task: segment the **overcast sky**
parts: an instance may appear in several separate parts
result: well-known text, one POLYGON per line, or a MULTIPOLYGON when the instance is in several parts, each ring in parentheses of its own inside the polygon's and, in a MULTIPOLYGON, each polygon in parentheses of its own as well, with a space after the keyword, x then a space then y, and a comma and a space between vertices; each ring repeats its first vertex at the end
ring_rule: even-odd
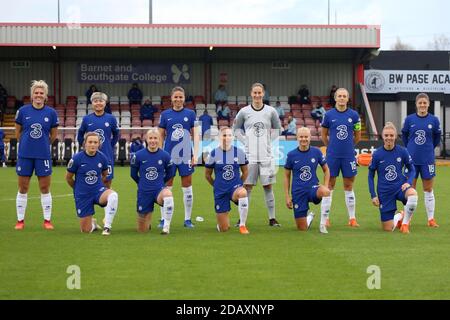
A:
MULTIPOLYGON (((328 2, 330 2, 330 24, 358 24, 381 25, 381 49, 389 50, 398 37, 404 42, 417 49, 426 50, 435 37, 443 34, 450 39, 450 1, 440 0, 411 0, 407 1, 381 0, 256 0, 191 0, 187 1, 171 0, 153 0, 153 23, 224 24, 328 24, 328 2)), ((60 0, 60 22, 103 23, 149 23, 149 0, 60 0)), ((13 0, 13 7, 10 0, 0 0, 0 22, 58 22, 58 0, 13 0)))

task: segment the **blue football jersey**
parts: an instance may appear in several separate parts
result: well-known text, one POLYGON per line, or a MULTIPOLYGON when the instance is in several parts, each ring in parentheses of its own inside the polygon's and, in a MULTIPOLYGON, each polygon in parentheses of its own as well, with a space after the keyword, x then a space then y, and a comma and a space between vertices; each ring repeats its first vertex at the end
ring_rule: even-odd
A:
POLYGON ((90 195, 98 191, 101 187, 105 187, 102 181, 102 172, 108 169, 108 160, 104 154, 99 151, 93 156, 88 155, 84 150, 75 154, 69 162, 67 167, 67 171, 75 174, 75 178, 74 193, 76 197, 86 195, 90 195))
POLYGON ((0 131, 0 148, 4 148, 4 132, 1 128, 0 131))
POLYGON ((52 108, 48 106, 44 106, 43 108, 39 109, 34 108, 30 103, 21 107, 17 112, 15 122, 21 126, 22 130, 19 142, 18 156, 22 158, 50 159, 50 133, 52 128, 58 127, 59 123, 56 111, 52 108))
POLYGON ((355 156, 354 143, 354 135, 355 127, 358 127, 360 122, 360 118, 357 112, 348 108, 343 112, 338 111, 336 107, 326 112, 321 126, 329 129, 329 144, 327 147, 327 157, 342 158, 350 158, 355 156))
POLYGON ((233 145, 230 150, 226 151, 219 147, 213 149, 206 160, 205 167, 214 169, 214 173, 215 177, 214 182, 214 194, 220 194, 226 192, 232 187, 243 183, 240 177, 240 166, 248 164, 248 161, 243 150, 233 145))
POLYGON ((114 147, 117 142, 119 138, 119 129, 116 118, 112 115, 106 112, 102 115, 98 116, 94 113, 84 116, 81 125, 79 129, 77 138, 78 142, 81 146, 84 140, 84 134, 88 132, 97 132, 100 136, 100 140, 102 144, 100 149, 106 156, 110 162, 114 163, 114 147))
POLYGON ((387 150, 382 146, 376 149, 373 154, 371 162, 369 166, 369 188, 372 198, 376 196, 373 184, 373 180, 370 179, 370 171, 374 171, 378 174, 377 192, 382 194, 389 193, 396 193, 404 183, 408 182, 411 184, 414 173, 414 168, 411 156, 406 149, 397 145, 391 150, 387 150))
POLYGON ((298 147, 288 153, 286 161, 284 168, 292 171, 292 193, 319 184, 319 180, 317 176, 316 172, 318 165, 324 166, 326 162, 325 158, 320 150, 320 149, 311 146, 307 151, 301 151, 298 147))
POLYGON ((136 152, 131 159, 131 176, 138 184, 138 190, 146 192, 158 190, 165 186, 166 182, 175 175, 175 167, 172 162, 170 156, 166 151, 159 149, 155 152, 151 152, 146 148, 136 152))
POLYGON ((196 118, 194 111, 184 108, 179 111, 176 111, 172 109, 164 110, 161 114, 159 127, 166 130, 166 135, 164 143, 164 150, 168 152, 173 159, 183 159, 190 160, 192 156, 192 151, 190 131, 194 126, 196 118), (185 155, 183 150, 189 151, 185 155))
POLYGON ((439 119, 435 116, 429 113, 425 116, 421 117, 415 113, 408 116, 405 120, 402 131, 402 139, 410 154, 415 165, 426 165, 435 163, 435 159, 434 148, 439 144, 440 140, 441 132, 439 119))

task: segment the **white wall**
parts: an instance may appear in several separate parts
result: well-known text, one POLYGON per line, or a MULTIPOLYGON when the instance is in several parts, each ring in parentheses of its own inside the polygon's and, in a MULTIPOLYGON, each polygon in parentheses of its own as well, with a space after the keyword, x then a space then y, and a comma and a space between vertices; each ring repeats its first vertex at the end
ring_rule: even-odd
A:
POLYGON ((398 130, 399 131, 401 130, 404 120, 406 116, 406 110, 407 106, 406 101, 396 101, 394 102, 385 102, 385 114, 384 123, 388 122, 389 121, 394 123, 398 130))

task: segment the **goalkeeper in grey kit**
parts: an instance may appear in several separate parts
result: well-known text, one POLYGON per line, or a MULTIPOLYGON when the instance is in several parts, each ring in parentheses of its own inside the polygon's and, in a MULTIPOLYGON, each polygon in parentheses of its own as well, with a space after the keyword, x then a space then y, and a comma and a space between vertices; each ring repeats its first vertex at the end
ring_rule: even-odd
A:
POLYGON ((259 177, 264 190, 264 194, 266 205, 268 209, 269 221, 269 226, 280 226, 275 216, 275 201, 272 186, 276 181, 276 166, 272 150, 272 137, 277 138, 282 127, 276 110, 272 107, 263 103, 264 91, 264 86, 260 83, 254 83, 251 88, 252 103, 239 111, 236 117, 233 127, 237 137, 242 137, 245 145, 245 152, 249 162, 248 169, 248 177, 244 182, 244 186, 247 190, 249 201, 252 188, 257 182, 259 177), (245 129, 245 136, 242 135, 241 129, 245 129))

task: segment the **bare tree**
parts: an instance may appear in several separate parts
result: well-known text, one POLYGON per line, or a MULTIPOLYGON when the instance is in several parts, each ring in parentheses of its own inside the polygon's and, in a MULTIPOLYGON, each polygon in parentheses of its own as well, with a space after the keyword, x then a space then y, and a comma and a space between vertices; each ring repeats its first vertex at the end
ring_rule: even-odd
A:
POLYGON ((391 50, 414 50, 414 47, 409 44, 402 42, 400 38, 398 36, 397 39, 395 43, 391 46, 391 50))
POLYGON ((442 34, 438 36, 435 35, 433 40, 432 42, 428 42, 428 48, 432 50, 450 50, 450 39, 444 34, 442 34))

